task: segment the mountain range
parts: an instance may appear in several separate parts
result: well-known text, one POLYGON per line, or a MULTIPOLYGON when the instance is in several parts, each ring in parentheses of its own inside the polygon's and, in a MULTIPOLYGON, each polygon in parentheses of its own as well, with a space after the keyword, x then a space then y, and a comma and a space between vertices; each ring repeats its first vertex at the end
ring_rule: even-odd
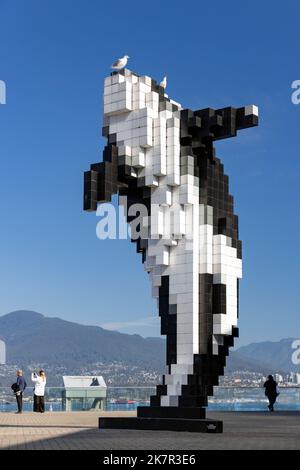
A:
POLYGON ((164 353, 164 341, 159 338, 144 338, 138 335, 130 335, 104 329, 97 326, 87 326, 53 317, 46 317, 39 313, 30 311, 16 311, 0 317, 0 337, 6 342, 7 358, 7 363, 18 363, 22 357, 22 362, 35 363, 64 364, 71 367, 88 363, 124 361, 129 364, 146 366, 150 365, 156 368, 161 366, 164 353))
MULTIPOLYGON (((23 310, 9 313, 0 317, 0 339, 5 340, 7 353, 7 364, 48 364, 59 367, 63 365, 65 369, 75 371, 92 364, 103 364, 122 363, 131 368, 137 367, 161 373, 165 368, 165 340, 161 338, 144 338, 138 335, 131 335, 109 330, 96 326, 87 326, 53 317, 48 317, 36 312, 23 310)), ((241 371, 247 371, 267 373, 271 371, 283 372, 299 371, 299 366, 292 365, 291 358, 293 337, 276 342, 268 342, 253 343, 231 352, 227 362, 226 372, 241 371)))

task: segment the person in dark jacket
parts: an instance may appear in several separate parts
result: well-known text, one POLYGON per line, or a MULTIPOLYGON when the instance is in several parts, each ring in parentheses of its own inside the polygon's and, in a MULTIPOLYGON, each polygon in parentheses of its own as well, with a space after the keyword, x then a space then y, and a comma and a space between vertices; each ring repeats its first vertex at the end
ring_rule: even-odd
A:
POLYGON ((274 412, 274 405, 276 401, 276 399, 278 395, 277 388, 277 384, 272 375, 269 375, 266 382, 264 383, 265 393, 269 401, 269 403, 268 407, 270 412, 274 412))
POLYGON ((17 413, 19 414, 22 413, 23 399, 23 393, 26 388, 27 385, 25 380, 23 376, 23 372, 20 368, 17 372, 17 379, 16 383, 18 387, 18 391, 16 391, 16 398, 18 409, 17 413))

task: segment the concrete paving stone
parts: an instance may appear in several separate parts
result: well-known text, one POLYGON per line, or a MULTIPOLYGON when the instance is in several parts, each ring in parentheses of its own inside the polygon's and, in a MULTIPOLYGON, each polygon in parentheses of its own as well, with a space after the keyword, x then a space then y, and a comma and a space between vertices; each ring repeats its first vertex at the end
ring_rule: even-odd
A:
POLYGON ((220 434, 208 434, 165 431, 140 431, 130 430, 98 429, 98 416, 135 416, 135 412, 56 412, 40 415, 29 412, 21 415, 15 415, 11 413, 0 413, 0 449, 41 449, 54 450, 58 449, 103 450, 190 450, 213 449, 300 449, 300 412, 277 412, 273 413, 255 412, 210 412, 208 418, 224 420, 224 432, 220 434))

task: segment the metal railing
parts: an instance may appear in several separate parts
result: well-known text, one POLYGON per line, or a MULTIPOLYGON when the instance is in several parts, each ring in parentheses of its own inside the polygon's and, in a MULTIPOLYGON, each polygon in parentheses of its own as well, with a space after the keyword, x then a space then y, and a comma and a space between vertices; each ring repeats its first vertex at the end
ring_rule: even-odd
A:
MULTIPOLYGON (((214 396, 209 398, 209 404, 208 409, 214 410, 243 411, 254 411, 265 410, 268 402, 264 394, 264 389, 260 387, 250 386, 240 386, 236 387, 230 386, 219 386, 214 388, 214 396)), ((122 387, 107 387, 107 394, 103 408, 110 411, 135 410, 138 405, 149 405, 151 395, 155 394, 155 387, 122 387)), ((280 394, 277 400, 276 407, 279 410, 300 410, 300 386, 279 387, 280 394)), ((63 406, 62 394, 64 387, 46 387, 45 396, 46 411, 63 411, 63 406)), ((15 397, 12 391, 9 387, 0 387, 0 412, 12 412, 16 411, 16 402, 15 397)), ((28 387, 25 391, 23 399, 23 411, 32 411, 33 405, 33 387, 28 387)), ((83 399, 74 400, 72 407, 72 411, 86 410, 91 409, 93 400, 83 399)))

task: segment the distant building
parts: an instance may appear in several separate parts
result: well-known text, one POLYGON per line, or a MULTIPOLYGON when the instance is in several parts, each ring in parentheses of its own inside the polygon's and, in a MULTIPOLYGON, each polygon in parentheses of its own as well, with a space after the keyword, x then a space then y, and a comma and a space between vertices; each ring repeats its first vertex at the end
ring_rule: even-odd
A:
POLYGON ((0 364, 5 365, 6 363, 6 345, 4 341, 0 339, 0 364))
POLYGON ((274 379, 275 377, 275 381, 278 383, 282 383, 283 381, 283 376, 279 374, 276 373, 274 379))
POLYGON ((93 410, 104 409, 107 393, 107 386, 102 376, 63 376, 64 388, 62 395, 62 404, 63 410, 68 411, 93 410))
POLYGON ((290 383, 297 385, 300 385, 300 373, 292 372, 290 374, 290 383))

